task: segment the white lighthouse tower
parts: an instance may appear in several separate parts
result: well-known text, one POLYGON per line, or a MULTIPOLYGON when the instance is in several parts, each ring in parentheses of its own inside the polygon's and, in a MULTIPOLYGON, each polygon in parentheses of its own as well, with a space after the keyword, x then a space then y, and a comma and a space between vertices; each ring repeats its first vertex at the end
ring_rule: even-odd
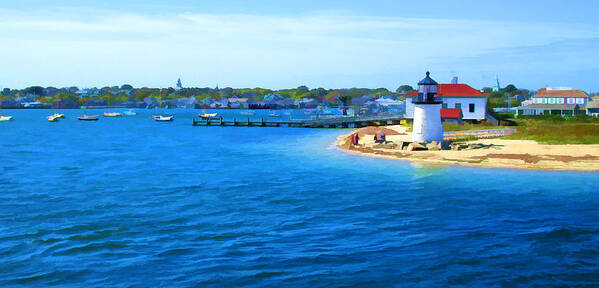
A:
POLYGON ((421 143, 434 141, 441 142, 443 139, 443 129, 440 112, 442 105, 442 100, 437 95, 437 89, 438 83, 430 78, 430 72, 427 72, 425 78, 418 83, 419 87, 417 99, 413 101, 414 107, 414 116, 412 137, 412 141, 421 143))

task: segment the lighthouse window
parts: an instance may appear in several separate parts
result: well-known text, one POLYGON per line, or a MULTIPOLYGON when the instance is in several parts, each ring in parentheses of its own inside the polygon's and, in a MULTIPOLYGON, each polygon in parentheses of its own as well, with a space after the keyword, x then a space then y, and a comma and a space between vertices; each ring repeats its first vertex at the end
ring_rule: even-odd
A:
POLYGON ((460 109, 461 109, 461 103, 456 103, 455 106, 455 108, 460 109))
POLYGON ((443 107, 444 109, 448 108, 448 107, 447 103, 443 103, 442 105, 442 109, 443 107))
POLYGON ((475 111, 475 104, 469 104, 469 111, 470 113, 474 113, 475 111))

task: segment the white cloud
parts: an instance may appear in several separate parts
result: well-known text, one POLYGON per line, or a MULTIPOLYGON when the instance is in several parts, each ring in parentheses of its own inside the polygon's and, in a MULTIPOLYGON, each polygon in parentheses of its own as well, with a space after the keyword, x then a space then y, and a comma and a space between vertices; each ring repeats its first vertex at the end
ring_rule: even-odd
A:
POLYGON ((571 26, 530 23, 478 21, 465 20, 370 17, 325 13, 297 16, 275 16, 232 14, 170 14, 158 15, 99 11, 95 14, 80 15, 72 11, 48 14, 26 14, 16 11, 0 10, 0 53, 7 58, 2 69, 10 72, 1 85, 14 87, 32 84, 98 86, 128 82, 138 86, 165 86, 181 75, 190 85, 211 86, 215 84, 237 86, 264 86, 279 88, 307 84, 313 86, 385 86, 390 88, 419 78, 425 69, 438 69, 442 77, 448 78, 451 71, 476 74, 476 64, 461 65, 459 61, 480 57, 481 64, 485 63, 484 55, 499 49, 525 45, 543 45, 563 39, 599 37, 596 27, 571 26))

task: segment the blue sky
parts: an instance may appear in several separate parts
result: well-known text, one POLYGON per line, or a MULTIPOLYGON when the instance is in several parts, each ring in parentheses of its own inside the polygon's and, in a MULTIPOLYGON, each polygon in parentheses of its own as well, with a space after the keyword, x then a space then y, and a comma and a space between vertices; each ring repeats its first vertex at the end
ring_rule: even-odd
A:
POLYGON ((517 87, 536 89, 547 86, 570 86, 588 91, 599 91, 596 79, 599 72, 599 22, 596 15, 599 1, 426 1, 245 1, 192 1, 188 0, 162 1, 110 1, 22 0, 18 1, 0 1, 0 87, 22 88, 30 85, 96 87, 128 83, 135 86, 172 87, 179 76, 185 86, 290 88, 305 85, 312 88, 386 87, 393 90, 402 84, 415 84, 428 69, 439 83, 447 83, 454 76, 476 88, 493 85, 497 74, 503 84, 514 83, 517 87))

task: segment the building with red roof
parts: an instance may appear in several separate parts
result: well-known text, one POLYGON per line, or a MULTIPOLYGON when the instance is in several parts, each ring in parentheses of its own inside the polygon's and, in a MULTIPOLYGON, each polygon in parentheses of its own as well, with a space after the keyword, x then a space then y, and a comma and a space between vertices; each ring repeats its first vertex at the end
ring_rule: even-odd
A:
POLYGON ((441 116, 441 118, 442 122, 446 123, 450 123, 461 124, 462 122, 462 116, 461 109, 455 108, 443 108, 440 110, 441 116))
MULTIPOLYGON (((437 87, 437 96, 443 101, 442 110, 447 109, 456 109, 460 110, 462 119, 467 120, 486 120, 487 100, 487 95, 477 90, 466 84, 439 84, 437 87)), ((406 95, 406 118, 413 119, 414 115, 414 106, 413 101, 418 95, 418 91, 414 91, 406 95)))

